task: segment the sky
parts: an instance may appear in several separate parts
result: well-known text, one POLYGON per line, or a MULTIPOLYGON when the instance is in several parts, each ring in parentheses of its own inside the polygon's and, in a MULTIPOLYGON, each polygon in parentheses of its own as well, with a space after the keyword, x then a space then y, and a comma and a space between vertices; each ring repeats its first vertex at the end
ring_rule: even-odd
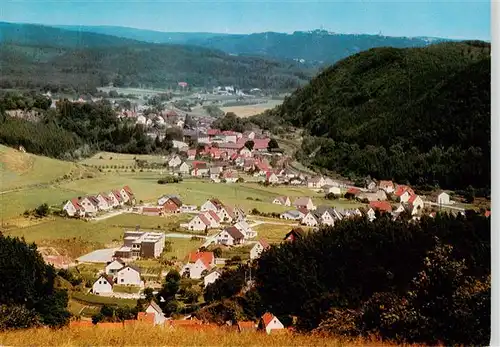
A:
POLYGON ((491 40, 490 27, 490 2, 485 0, 467 1, 409 1, 405 0, 393 1, 315 1, 267 0, 211 1, 207 0, 189 1, 131 1, 127 0, 111 1, 98 1, 92 0, 82 1, 64 0, 50 1, 34 0, 28 1, 0 0, 0 21, 47 24, 48 25, 100 25, 121 26, 170 32, 205 32, 228 33, 247 33, 273 31, 278 32, 289 32, 321 28, 338 33, 356 33, 379 34, 390 36, 426 36, 459 39, 472 39, 491 40))

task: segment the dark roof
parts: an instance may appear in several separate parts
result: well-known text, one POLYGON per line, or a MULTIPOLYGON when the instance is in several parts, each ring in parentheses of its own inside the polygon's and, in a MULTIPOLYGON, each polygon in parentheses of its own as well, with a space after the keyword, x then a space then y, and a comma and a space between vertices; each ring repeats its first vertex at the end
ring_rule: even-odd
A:
POLYGON ((140 268, 134 265, 128 264, 130 265, 126 265, 119 269, 118 272, 124 269, 125 268, 129 267, 140 273, 141 272, 140 268))
POLYGON ((292 234, 298 237, 303 237, 305 234, 304 230, 302 228, 298 227, 293 229, 289 232, 286 234, 284 239, 286 239, 292 234))
POLYGON ((244 238, 244 236, 236 227, 232 226, 225 229, 226 232, 234 239, 240 239, 244 238))

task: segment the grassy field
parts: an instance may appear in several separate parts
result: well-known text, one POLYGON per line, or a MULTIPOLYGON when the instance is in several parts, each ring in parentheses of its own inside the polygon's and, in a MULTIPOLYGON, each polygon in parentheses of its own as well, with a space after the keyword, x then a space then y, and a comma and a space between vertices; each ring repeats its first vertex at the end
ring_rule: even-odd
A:
POLYGON ((72 299, 77 301, 83 304, 87 304, 96 306, 103 305, 108 305, 129 306, 134 307, 138 300, 130 299, 125 299, 109 297, 93 295, 94 294, 88 294, 80 292, 72 292, 70 295, 72 299))
POLYGON ((172 250, 169 252, 165 252, 165 257, 170 258, 175 257, 176 259, 183 260, 188 254, 190 252, 194 251, 199 248, 203 241, 180 238, 165 238, 172 242, 172 250))
POLYGON ((268 102, 260 104, 237 106, 222 107, 221 109, 225 112, 233 112, 238 116, 243 118, 253 116, 275 107, 283 102, 282 100, 269 100, 268 102))
POLYGON ((238 333, 234 329, 219 329, 191 332, 191 330, 175 329, 173 330, 150 326, 142 323, 132 325, 112 327, 88 326, 73 327, 56 330, 46 329, 32 329, 4 332, 0 333, 0 344, 7 346, 94 346, 209 346, 217 347, 240 346, 266 346, 270 347, 285 346, 337 347, 352 346, 381 347, 396 346, 387 342, 359 340, 347 342, 335 337, 286 333, 268 335, 262 332, 238 333))
MULTIPOLYGON (((253 228, 258 234, 257 239, 261 239, 261 238, 265 239, 270 243, 279 243, 283 241, 284 237, 290 230, 294 228, 293 226, 284 225, 264 224, 260 224, 253 228)), ((300 227, 306 231, 307 228, 301 226, 300 227)))
POLYGON ((135 158, 142 160, 146 160, 151 163, 163 163, 167 160, 164 156, 156 155, 143 155, 127 154, 117 153, 103 152, 99 152, 93 156, 84 160, 79 163, 94 166, 115 166, 136 167, 135 158))

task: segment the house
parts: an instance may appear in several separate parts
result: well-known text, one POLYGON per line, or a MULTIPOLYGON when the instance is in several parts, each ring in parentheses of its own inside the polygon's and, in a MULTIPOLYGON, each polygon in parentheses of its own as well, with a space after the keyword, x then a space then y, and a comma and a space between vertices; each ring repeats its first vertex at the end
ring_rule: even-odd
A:
POLYGON ((291 179, 290 177, 289 184, 292 185, 296 185, 294 186, 301 185, 303 184, 303 180, 301 178, 297 177, 292 177, 291 179))
POLYGON ((357 199, 362 200, 375 201, 383 201, 387 200, 387 196, 384 190, 379 190, 376 192, 362 192, 357 195, 357 199))
POLYGON ((201 205, 200 210, 203 211, 207 211, 211 210, 215 212, 218 212, 222 206, 222 203, 217 199, 208 199, 205 203, 201 205))
POLYGON ((441 205, 449 205, 450 203, 450 196, 449 194, 445 192, 442 192, 438 195, 437 199, 437 203, 441 205))
POLYGON ((228 183, 233 183, 237 182, 238 178, 239 178, 237 172, 236 172, 232 170, 227 170, 222 173, 222 178, 228 183))
POLYGON ((202 213, 205 217, 210 223, 210 228, 216 228, 220 227, 220 220, 221 222, 219 215, 216 215, 218 214, 211 210, 210 211, 206 211, 202 213))
POLYGON ((118 270, 122 269, 125 265, 125 262, 122 260, 118 258, 108 263, 105 268, 105 274, 108 275, 115 276, 118 270))
POLYGON ((190 173, 190 166, 186 163, 188 162, 183 162, 179 167, 178 169, 181 174, 186 175, 190 173))
POLYGON ((135 198, 133 193, 129 186, 123 186, 125 187, 121 188, 119 192, 121 196, 124 203, 127 203, 131 205, 135 204, 135 198))
POLYGON ((198 252, 193 252, 188 255, 186 264, 182 269, 181 273, 189 278, 195 279, 199 279, 203 277, 204 271, 208 271, 207 272, 215 266, 215 258, 213 252, 198 252))
POLYGON ((308 210, 313 210, 316 208, 310 197, 300 197, 295 200, 293 204, 297 209, 302 208, 304 208, 308 210))
POLYGON ((173 196, 171 197, 170 197, 163 203, 162 208, 165 213, 179 213, 182 205, 182 201, 177 197, 173 196))
POLYGON ((97 208, 99 211, 108 210, 112 208, 112 205, 107 195, 103 193, 99 193, 98 195, 94 196, 93 197, 97 203, 97 208))
POLYGON ((163 213, 162 209, 159 207, 153 207, 143 206, 141 212, 142 214, 148 216, 161 216, 163 213))
POLYGON ((96 201, 92 198, 88 197, 84 197, 84 198, 79 200, 79 203, 85 212, 86 215, 93 215, 97 213, 98 209, 98 202, 96 201))
POLYGON ((180 200, 179 196, 175 195, 162 195, 157 201, 157 206, 163 206, 169 199, 174 198, 178 199, 180 200))
POLYGON ((220 276, 221 274, 219 270, 215 268, 211 271, 205 276, 204 277, 204 286, 205 288, 210 284, 214 283, 220 276))
POLYGON ((361 191, 360 189, 355 187, 352 187, 348 189, 345 195, 345 196, 349 196, 350 195, 356 197, 361 193, 361 191))
POLYGON ((219 233, 216 238, 216 243, 219 244, 230 246, 241 244, 242 244, 245 238, 245 235, 239 230, 235 227, 234 226, 226 228, 219 233))
POLYGON ((274 330, 279 330, 284 329, 284 325, 279 321, 279 319, 272 314, 268 312, 266 312, 261 318, 259 323, 259 327, 263 330, 265 330, 267 334, 272 334, 270 333, 274 330))
POLYGON ((281 219, 294 220, 302 220, 305 216, 307 213, 305 214, 299 210, 291 210, 283 213, 280 216, 281 219))
POLYGON ((196 159, 197 151, 196 149, 189 149, 187 152, 187 159, 190 160, 194 160, 196 159))
POLYGON ((372 180, 367 180, 366 183, 366 188, 369 190, 375 190, 377 188, 377 184, 372 180))
POLYGON ((252 157, 252 151, 250 151, 247 147, 243 147, 243 148, 239 150, 238 154, 242 157, 244 158, 248 158, 252 157))
POLYGON ((270 171, 269 170, 266 174, 266 182, 268 182, 270 184, 277 184, 279 183, 279 179, 276 174, 270 171))
POLYGON ((326 225, 333 226, 335 222, 335 221, 339 221, 343 219, 343 215, 340 213, 334 208, 333 208, 326 206, 319 206, 314 212, 315 215, 319 218, 320 224, 324 224, 326 225))
POLYGON ((208 175, 209 171, 209 170, 208 166, 206 162, 196 162, 196 161, 192 163, 193 170, 192 168, 191 172, 191 176, 198 177, 202 177, 208 175))
POLYGON ((415 208, 419 209, 423 209, 424 207, 424 203, 423 199, 419 196, 415 194, 414 194, 408 199, 408 203, 413 205, 415 208))
POLYGON ((115 278, 116 284, 123 285, 128 285, 143 286, 143 282, 141 281, 140 270, 140 269, 134 266, 130 265, 127 265, 118 270, 115 278))
POLYGON ((119 191, 115 190, 112 190, 108 196, 112 195, 114 198, 118 203, 117 207, 118 206, 123 206, 124 204, 123 198, 122 197, 119 191))
POLYGON ((319 225, 320 223, 321 225, 321 219, 319 215, 318 215, 313 211, 309 211, 303 218, 301 221, 301 224, 311 227, 314 227, 319 225))
POLYGON ((188 230, 204 231, 210 228, 211 227, 211 223, 210 221, 204 214, 200 213, 191 219, 187 225, 188 230))
POLYGON ((236 215, 233 208, 229 206, 225 205, 222 205, 219 210, 218 213, 219 216, 222 222, 227 222, 229 223, 235 220, 237 216, 236 215))
POLYGON ((161 308, 153 301, 151 301, 145 311, 146 314, 153 314, 154 316, 154 325, 161 325, 165 323, 166 319, 166 318, 161 308))
POLYGON ((404 208, 403 204, 400 203, 396 208, 396 209, 393 210, 393 213, 401 213, 405 211, 405 206, 404 208))
POLYGON ((238 332, 241 333, 251 332, 255 332, 257 328, 257 324, 255 322, 251 321, 239 321, 237 324, 238 332))
POLYGON ((269 243, 266 240, 262 239, 261 239, 254 245, 250 251, 250 259, 253 260, 259 258, 262 252, 270 247, 269 243))
POLYGON ((116 195, 113 191, 109 193, 108 192, 107 198, 108 196, 108 204, 112 204, 111 205, 114 209, 122 204, 121 201, 122 201, 121 196, 120 194, 116 195))
POLYGON ((169 159, 168 164, 169 167, 172 168, 179 167, 177 166, 181 165, 182 161, 178 155, 174 155, 173 157, 169 159))
POLYGON ((385 212, 389 213, 392 212, 392 207, 390 203, 386 201, 371 201, 369 205, 374 211, 378 210, 381 212, 385 212))
POLYGON ((325 184, 325 179, 322 177, 314 177, 307 180, 307 187, 310 188, 322 188, 326 183, 325 184))
POLYGON ((400 202, 407 202, 411 195, 415 194, 412 188, 409 187, 404 185, 398 185, 397 188, 394 193, 399 199, 400 202))
POLYGON ((126 259, 142 257, 143 258, 158 258, 163 251, 165 243, 165 233, 149 232, 144 232, 137 230, 133 231, 125 231, 123 238, 124 242, 123 246, 115 252, 114 257, 126 259))
POLYGON ((323 187, 324 192, 326 195, 331 194, 337 195, 341 195, 341 191, 340 188, 336 186, 327 185, 323 187))
POLYGON ((295 241, 305 236, 305 233, 303 229, 301 228, 295 228, 293 229, 285 235, 284 240, 287 241, 295 241))
POLYGON ((92 293, 96 295, 107 294, 112 293, 113 291, 113 280, 111 277, 104 275, 100 275, 98 279, 96 280, 92 286, 92 293))
POLYGON ((291 206, 291 201, 289 197, 287 196, 278 196, 271 202, 274 204, 286 206, 291 206))
POLYGON ((85 211, 81 205, 80 205, 78 200, 77 198, 73 198, 73 199, 67 201, 65 205, 63 206, 62 210, 66 212, 66 214, 70 217, 81 217, 85 215, 85 211))
POLYGON ((379 185, 378 184, 379 189, 383 190, 388 194, 390 194, 394 192, 395 191, 394 187, 394 183, 391 181, 380 180, 379 185))
POLYGON ((376 219, 376 214, 374 208, 372 208, 370 207, 366 213, 366 215, 368 219, 370 222, 376 219))
POLYGON ((235 227, 244 235, 245 239, 249 239, 253 238, 257 236, 257 232, 255 232, 245 220, 240 220, 233 226, 235 227))

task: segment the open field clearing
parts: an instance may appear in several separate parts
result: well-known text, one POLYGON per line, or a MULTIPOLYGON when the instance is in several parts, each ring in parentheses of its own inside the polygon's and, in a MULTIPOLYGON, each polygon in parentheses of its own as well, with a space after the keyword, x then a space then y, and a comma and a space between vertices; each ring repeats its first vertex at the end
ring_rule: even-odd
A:
MULTIPOLYGON (((288 232, 292 229, 299 226, 299 225, 294 226, 273 224, 260 224, 253 228, 258 234, 257 239, 264 239, 271 243, 281 243, 288 232)), ((311 228, 300 226, 306 233, 311 228)))
POLYGON ((237 106, 222 107, 221 109, 225 112, 233 112, 238 116, 244 118, 259 114, 269 109, 271 109, 279 105, 284 101, 281 100, 270 100, 265 103, 249 105, 237 106))
POLYGON ((116 165, 119 166, 136 166, 135 158, 139 160, 146 160, 150 163, 163 163, 167 160, 163 156, 157 155, 143 155, 127 154, 117 153, 103 152, 99 152, 93 156, 83 160, 79 162, 82 164, 94 166, 105 166, 103 165, 112 166, 116 165))
POLYGON ((123 327, 119 325, 111 326, 85 326, 66 328, 58 330, 46 329, 32 329, 6 332, 0 333, 0 344, 8 346, 32 346, 36 340, 36 346, 152 346, 212 346, 216 347, 239 346, 266 346, 270 347, 285 346, 307 346, 312 347, 327 346, 334 347, 351 346, 382 347, 395 345, 387 343, 364 341, 360 340, 356 341, 346 342, 334 337, 295 334, 289 333, 277 333, 269 335, 261 332, 254 332, 242 334, 230 328, 222 329, 205 329, 194 333, 190 330, 178 329, 173 330, 137 323, 123 327))
POLYGON ((26 153, 7 147, 0 145, 0 192, 5 192, 10 190, 44 184, 55 183, 56 180, 68 179, 72 177, 83 177, 87 174, 95 173, 95 170, 89 169, 75 163, 62 161, 26 153))

